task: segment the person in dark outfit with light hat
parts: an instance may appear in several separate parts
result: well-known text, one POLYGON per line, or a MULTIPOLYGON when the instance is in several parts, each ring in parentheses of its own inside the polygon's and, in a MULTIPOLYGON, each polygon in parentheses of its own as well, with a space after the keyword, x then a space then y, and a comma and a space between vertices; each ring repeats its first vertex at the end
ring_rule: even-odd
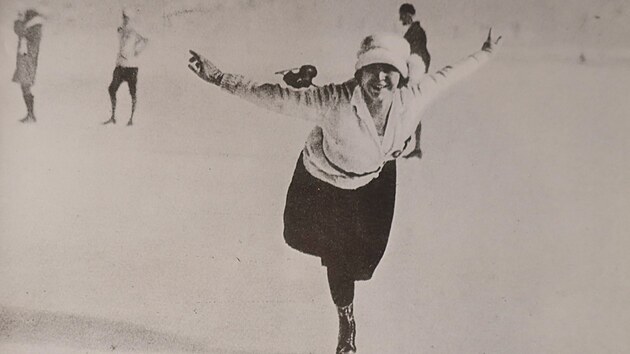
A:
POLYGON ((34 96, 31 91, 31 87, 35 84, 36 73, 38 64, 39 50, 42 37, 42 29, 44 21, 44 17, 34 8, 27 8, 18 11, 18 18, 14 23, 14 31, 18 37, 18 49, 16 59, 16 68, 13 76, 12 81, 20 84, 24 101, 27 109, 27 115, 19 122, 28 123, 33 123, 37 121, 34 112, 34 96))
POLYGON ((444 89, 473 72, 492 57, 499 42, 489 36, 482 49, 452 66, 448 66, 416 83, 409 83, 409 44, 402 36, 388 33, 368 36, 362 42, 357 55, 354 78, 342 83, 299 90, 274 84, 259 84, 240 75, 221 72, 211 61, 192 51, 189 68, 202 79, 228 92, 269 110, 308 120, 315 124, 298 159, 287 194, 284 215, 284 238, 288 245, 301 252, 319 257, 323 266, 327 267, 327 276, 332 299, 337 307, 339 330, 336 353, 356 353, 356 328, 353 310, 355 281, 371 279, 385 251, 388 241, 394 212, 396 193, 396 159, 400 157, 421 118, 422 110, 444 89))

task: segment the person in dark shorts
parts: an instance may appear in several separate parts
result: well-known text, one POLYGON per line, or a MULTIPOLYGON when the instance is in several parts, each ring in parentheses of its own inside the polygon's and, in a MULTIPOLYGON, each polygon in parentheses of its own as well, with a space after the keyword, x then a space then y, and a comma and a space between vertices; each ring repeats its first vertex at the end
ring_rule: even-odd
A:
MULTIPOLYGON (((431 57, 427 47, 427 36, 419 21, 413 20, 416 13, 415 7, 407 2, 399 7, 399 18, 406 30, 404 37, 409 43, 412 55, 410 58, 410 65, 414 65, 417 67, 410 76, 411 81, 418 81, 422 78, 423 74, 428 73, 431 57), (421 65, 419 59, 421 59, 424 65, 421 65), (419 69, 424 66, 424 70, 419 69)), ((414 148, 403 157, 410 158, 415 157, 422 158, 422 151, 420 146, 422 125, 423 124, 419 123, 412 141, 414 148)))
POLYGON ((102 124, 116 124, 116 119, 115 115, 116 107, 116 94, 119 87, 123 82, 127 82, 132 102, 131 113, 130 118, 127 124, 129 126, 133 125, 133 117, 135 112, 137 100, 136 89, 137 91, 138 69, 137 58, 146 46, 148 39, 139 34, 132 25, 132 19, 136 13, 131 9, 125 8, 122 13, 122 26, 118 28, 119 44, 119 51, 116 62, 116 66, 113 72, 112 80, 108 88, 111 104, 111 118, 102 124))
POLYGON ((283 76, 283 81, 288 85, 294 88, 307 88, 313 86, 315 86, 312 81, 318 74, 316 67, 312 65, 302 65, 296 74, 293 70, 288 70, 283 76))
POLYGON ((18 11, 18 18, 14 23, 14 31, 18 37, 18 48, 16 58, 16 68, 13 76, 12 81, 20 84, 23 97, 27 110, 27 115, 19 122, 26 123, 33 123, 37 121, 34 113, 34 96, 30 88, 35 84, 36 73, 38 64, 39 51, 42 35, 42 28, 44 21, 44 17, 35 8, 26 8, 18 11))
POLYGON ((394 214, 396 194, 396 159, 400 157, 419 121, 423 110, 438 94, 453 83, 469 75, 492 57, 500 41, 489 37, 480 51, 415 83, 410 83, 408 61, 410 54, 409 44, 401 35, 388 33, 368 36, 362 42, 357 55, 354 78, 342 83, 304 89, 296 89, 268 83, 260 84, 243 76, 222 72, 211 61, 191 50, 189 67, 198 77, 230 93, 266 109, 308 120, 315 124, 297 161, 292 180, 288 188, 284 213, 284 239, 289 246, 301 252, 318 257, 326 268, 331 297, 337 308, 339 327, 336 353, 356 353, 356 329, 353 308, 356 281, 371 279, 386 250, 394 214))

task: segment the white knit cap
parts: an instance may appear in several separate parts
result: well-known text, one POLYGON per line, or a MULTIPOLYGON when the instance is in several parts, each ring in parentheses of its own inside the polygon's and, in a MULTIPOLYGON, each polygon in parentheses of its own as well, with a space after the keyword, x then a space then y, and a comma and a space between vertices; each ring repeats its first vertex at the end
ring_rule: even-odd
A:
POLYGON ((355 65, 355 71, 371 64, 387 64, 391 65, 399 71, 403 77, 407 78, 409 74, 407 62, 410 55, 410 47, 408 42, 400 35, 392 33, 382 33, 370 35, 362 41, 361 46, 357 54, 357 61, 355 65))

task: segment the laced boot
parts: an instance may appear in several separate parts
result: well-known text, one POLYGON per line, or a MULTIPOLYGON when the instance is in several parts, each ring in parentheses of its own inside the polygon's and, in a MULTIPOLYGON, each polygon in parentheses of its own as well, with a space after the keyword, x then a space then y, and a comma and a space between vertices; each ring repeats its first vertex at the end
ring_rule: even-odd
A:
POLYGON ((356 335, 356 327, 353 312, 353 303, 342 307, 337 306, 339 322, 338 346, 336 350, 336 354, 356 353, 355 337, 356 335))
POLYGON ((34 115, 28 114, 28 115, 24 117, 25 118, 18 120, 22 123, 35 123, 36 121, 36 119, 34 115))

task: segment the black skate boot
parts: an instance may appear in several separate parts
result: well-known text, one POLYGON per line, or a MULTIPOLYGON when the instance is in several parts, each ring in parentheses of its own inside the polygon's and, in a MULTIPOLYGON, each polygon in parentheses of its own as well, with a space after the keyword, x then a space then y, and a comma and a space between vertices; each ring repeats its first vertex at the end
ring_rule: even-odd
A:
POLYGON ((102 123, 102 125, 115 124, 116 124, 116 120, 114 116, 113 115, 110 119, 102 123))
POLYGON ((338 347, 337 345, 336 354, 356 353, 355 337, 356 335, 356 327, 353 312, 353 303, 343 307, 337 307, 338 312, 339 324, 338 347))
POLYGON ((28 115, 22 119, 19 120, 19 122, 24 123, 34 123, 36 122, 36 118, 32 115, 28 114, 30 115, 28 115))

